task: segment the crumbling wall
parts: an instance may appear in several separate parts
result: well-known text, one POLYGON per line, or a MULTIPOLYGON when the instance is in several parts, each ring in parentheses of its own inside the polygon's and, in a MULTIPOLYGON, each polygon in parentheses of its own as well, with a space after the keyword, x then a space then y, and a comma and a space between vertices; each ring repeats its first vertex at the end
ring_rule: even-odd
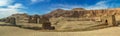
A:
POLYGON ((6 21, 4 22, 9 23, 13 25, 16 25, 16 18, 12 17, 10 17, 4 20, 6 21))
POLYGON ((42 16, 36 15, 32 16, 29 16, 29 23, 30 23, 42 24, 42 29, 48 30, 46 29, 51 30, 55 29, 55 27, 51 26, 51 22, 48 20, 50 19, 42 16))
POLYGON ((102 22, 108 25, 109 26, 117 26, 118 25, 116 21, 115 15, 111 15, 109 16, 104 16, 106 17, 102 18, 102 22))
POLYGON ((27 17, 29 18, 28 22, 29 20, 29 23, 34 23, 39 24, 39 20, 40 16, 38 15, 33 15, 35 16, 31 16, 27 17))
MULTIPOLYGON (((31 27, 27 25, 30 25, 29 24, 29 23, 33 23, 33 25, 36 24, 42 24, 42 27, 40 27, 46 30, 48 29, 49 30, 54 30, 56 28, 52 26, 51 25, 51 21, 50 23, 49 18, 43 16, 35 15, 31 16, 22 14, 15 14, 17 15, 13 15, 7 18, 6 21, 6 22, 17 26, 17 25, 25 26, 26 25, 26 26, 31 27), (24 25, 24 24, 25 24, 25 25, 24 25)), ((36 26, 35 25, 35 27, 36 27, 36 26)))

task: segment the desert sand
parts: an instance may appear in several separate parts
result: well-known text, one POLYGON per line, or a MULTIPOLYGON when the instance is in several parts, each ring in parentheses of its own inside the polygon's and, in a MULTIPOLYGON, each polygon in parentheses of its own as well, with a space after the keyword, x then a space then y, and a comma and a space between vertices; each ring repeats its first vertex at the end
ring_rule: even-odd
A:
POLYGON ((113 27, 101 29, 97 30, 89 31, 78 32, 80 31, 76 32, 44 32, 32 30, 19 28, 18 27, 6 26, 0 26, 0 36, 119 36, 120 34, 120 27, 113 27))

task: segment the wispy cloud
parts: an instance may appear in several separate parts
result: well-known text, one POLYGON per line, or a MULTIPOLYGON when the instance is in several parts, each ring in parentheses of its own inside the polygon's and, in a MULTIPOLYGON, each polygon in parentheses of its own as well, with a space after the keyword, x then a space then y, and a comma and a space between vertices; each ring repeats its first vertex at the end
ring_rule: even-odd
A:
POLYGON ((12 4, 10 3, 14 1, 10 0, 0 0, 0 6, 6 6, 10 4, 12 4))
POLYGON ((110 7, 111 6, 107 5, 108 4, 106 3, 110 1, 100 1, 101 2, 97 2, 95 5, 84 7, 89 10, 98 9, 106 9, 110 7))
POLYGON ((51 1, 49 0, 31 0, 32 4, 35 3, 42 2, 46 1, 45 2, 51 1))
POLYGON ((102 0, 98 2, 93 5, 86 5, 88 4, 81 5, 75 5, 63 4, 52 4, 54 5, 50 8, 53 9, 60 9, 58 8, 63 9, 64 9, 68 10, 74 8, 84 8, 88 10, 93 10, 97 9, 95 10, 100 9, 106 9, 110 7, 112 7, 107 4, 109 1, 108 0, 104 1, 106 0, 102 0))
POLYGON ((14 9, 25 8, 27 8, 22 5, 24 4, 18 3, 17 3, 13 5, 9 5, 8 8, 14 9))
POLYGON ((5 8, 0 8, 0 18, 3 18, 9 16, 13 14, 19 13, 23 13, 18 10, 19 9, 15 9, 5 8))
POLYGON ((20 10, 23 9, 25 7, 21 3, 15 3, 14 5, 10 5, 13 2, 13 0, 10 1, 10 0, 0 0, 0 7, 4 7, 5 6, 5 8, 0 8, 0 18, 3 18, 12 15, 12 14, 16 14, 16 13, 22 13, 23 11, 20 10), (1 3, 1 2, 3 2, 1 3), (3 3, 3 4, 2 4, 3 3))
POLYGON ((60 9, 69 10, 73 8, 78 8, 82 7, 80 8, 84 7, 80 5, 74 5, 62 4, 52 4, 52 7, 49 8, 54 10, 55 9, 60 9))

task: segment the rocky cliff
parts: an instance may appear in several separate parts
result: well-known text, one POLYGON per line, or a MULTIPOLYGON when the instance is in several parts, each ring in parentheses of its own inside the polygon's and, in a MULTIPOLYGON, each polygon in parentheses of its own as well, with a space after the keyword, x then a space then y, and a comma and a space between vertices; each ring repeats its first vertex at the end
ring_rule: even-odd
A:
POLYGON ((44 15, 44 16, 49 17, 99 17, 103 16, 112 15, 117 14, 115 15, 120 15, 120 8, 111 9, 107 9, 93 10, 86 10, 82 8, 75 8, 71 10, 67 10, 59 9, 55 10, 49 13, 44 15))

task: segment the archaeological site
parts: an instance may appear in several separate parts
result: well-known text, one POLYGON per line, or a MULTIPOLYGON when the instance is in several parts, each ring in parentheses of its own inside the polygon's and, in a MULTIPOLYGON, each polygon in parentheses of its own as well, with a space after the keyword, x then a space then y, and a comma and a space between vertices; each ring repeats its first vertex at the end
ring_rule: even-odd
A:
POLYGON ((0 0, 0 36, 120 36, 120 0, 0 0))
POLYGON ((21 14, 21 13, 11 15, 11 16, 1 19, 0 20, 2 22, 8 23, 14 26, 27 29, 38 30, 44 30, 59 31, 85 31, 99 29, 106 28, 110 27, 119 26, 120 19, 119 15, 120 17, 120 9, 114 8, 116 9, 107 9, 93 10, 87 10, 83 8, 74 8, 70 10, 58 9, 57 9, 47 14, 42 15, 36 14, 34 15, 30 15, 25 13, 21 14))

